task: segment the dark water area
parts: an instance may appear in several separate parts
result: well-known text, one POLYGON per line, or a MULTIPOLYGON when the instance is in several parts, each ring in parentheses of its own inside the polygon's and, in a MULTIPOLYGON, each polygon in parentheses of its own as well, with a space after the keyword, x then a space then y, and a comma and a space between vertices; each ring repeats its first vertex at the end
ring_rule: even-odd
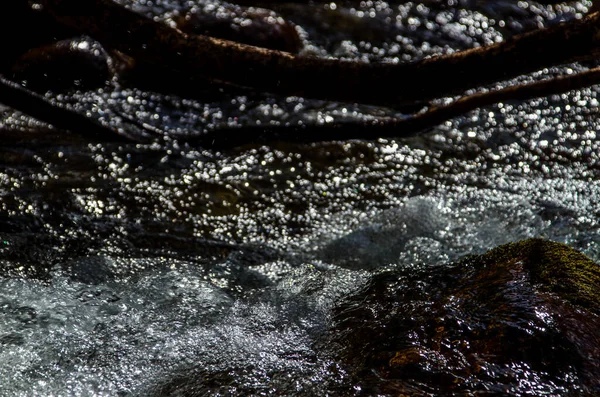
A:
MULTIPOLYGON (((404 115, 392 109, 213 88, 183 96, 168 92, 169 83, 146 86, 132 75, 86 86, 85 75, 64 90, 30 77, 25 83, 52 99, 137 137, 155 130, 162 136, 154 142, 136 143, 57 129, 4 106, 0 110, 0 396, 295 395, 465 395, 476 391, 502 395, 566 395, 599 391, 594 364, 579 368, 575 351, 593 358, 597 351, 598 311, 557 325, 548 319, 558 313, 575 312, 533 290, 522 296, 532 327, 507 328, 507 340, 524 341, 522 330, 536 334, 528 357, 491 349, 507 359, 478 372, 461 362, 460 382, 439 381, 439 368, 458 364, 442 360, 432 345, 417 345, 414 324, 436 331, 443 316, 485 327, 506 307, 498 301, 472 318, 475 306, 453 311, 434 305, 450 296, 464 297, 483 289, 451 264, 510 242, 535 237, 559 241, 600 262, 599 91, 594 87, 522 102, 507 102, 473 111, 412 138, 359 140, 296 144, 280 141, 220 149, 183 141, 222 128, 264 125, 312 125, 404 115), (563 364, 533 365, 547 350, 569 344, 580 347, 550 356, 563 364), (402 334, 370 333, 388 326, 402 334), (348 346, 362 359, 348 359, 348 346), (382 371, 382 363, 390 363, 390 373, 382 371), (579 324, 584 331, 565 332, 579 324), (576 343, 587 334, 592 342, 576 343)), ((591 3, 578 2, 544 5, 532 1, 470 1, 295 3, 259 4, 295 28, 294 46, 300 55, 347 58, 367 62, 404 62, 498 42, 519 33, 582 17, 591 3)), ((140 1, 118 3, 173 26, 189 11, 234 13, 218 1, 140 1)), ((520 77, 517 81, 531 81, 588 69, 589 64, 571 64, 520 77)), ((530 283, 529 278, 509 278, 504 273, 481 276, 504 281, 530 283)), ((77 37, 81 49, 98 48, 89 38, 77 37)), ((448 354, 458 357, 465 348, 450 345, 448 354)), ((21 79, 40 73, 33 66, 21 79)), ((487 302, 485 294, 474 300, 483 307, 487 302)), ((13 73, 25 70, 24 57, 13 73)))

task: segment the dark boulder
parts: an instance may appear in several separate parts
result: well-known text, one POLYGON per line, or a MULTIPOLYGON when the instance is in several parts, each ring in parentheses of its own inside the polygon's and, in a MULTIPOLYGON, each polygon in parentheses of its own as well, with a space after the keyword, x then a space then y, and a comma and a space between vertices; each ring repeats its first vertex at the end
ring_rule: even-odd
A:
POLYGON ((330 336, 323 345, 349 367, 357 383, 366 394, 380 393, 397 395, 471 393, 486 393, 507 395, 540 394, 561 395, 570 393, 600 395, 600 267, 582 254, 563 244, 537 239, 531 239, 501 246, 483 255, 467 258, 454 264, 415 271, 403 271, 377 275, 365 290, 338 308, 330 336))

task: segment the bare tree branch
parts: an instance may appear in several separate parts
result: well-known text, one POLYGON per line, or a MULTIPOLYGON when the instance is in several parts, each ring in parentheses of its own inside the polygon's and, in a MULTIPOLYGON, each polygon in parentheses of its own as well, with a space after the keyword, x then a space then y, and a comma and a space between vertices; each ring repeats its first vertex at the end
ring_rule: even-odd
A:
POLYGON ((379 63, 375 64, 295 56, 287 53, 259 48, 204 36, 192 36, 145 18, 116 4, 110 0, 42 0, 44 7, 60 22, 95 38, 105 45, 126 53, 142 63, 164 66, 177 73, 195 78, 199 77, 270 92, 314 98, 392 106, 412 105, 416 102, 423 103, 433 98, 458 94, 472 87, 510 78, 542 68, 589 58, 597 54, 600 47, 600 13, 594 13, 582 19, 521 35, 498 44, 405 64, 379 63))
POLYGON ((501 102, 516 100, 523 100, 563 93, 600 83, 600 66, 584 72, 523 85, 513 86, 498 90, 465 96, 447 105, 433 107, 426 111, 404 119, 396 119, 359 124, 355 123, 337 123, 313 126, 275 126, 227 129, 216 130, 196 138, 194 142, 217 148, 223 148, 277 141, 295 142, 304 143, 339 140, 358 139, 374 140, 380 138, 405 138, 414 136, 443 122, 450 119, 479 108, 501 102))
MULTIPOLYGON (((522 35, 500 44, 406 64, 372 64, 294 56, 290 54, 202 36, 190 36, 134 13, 108 0, 43 0, 45 8, 61 23, 97 38, 108 46, 133 56, 137 62, 164 67, 190 77, 190 81, 215 81, 262 90, 327 99, 390 105, 421 103, 436 97, 454 95, 471 87, 511 77, 552 65, 596 56, 600 47, 600 33, 597 28, 600 13, 595 13, 581 20, 522 35)), ((406 119, 394 119, 363 123, 341 123, 312 126, 255 127, 212 131, 191 139, 206 146, 227 147, 277 140, 300 142, 357 139, 398 138, 411 136, 466 112, 501 101, 520 100, 560 93, 600 83, 600 67, 578 74, 466 96, 446 105, 434 107, 406 119)), ((107 137, 116 133, 121 139, 127 134, 91 120, 5 79, 0 76, 0 101, 59 127, 107 137)), ((158 131, 148 131, 153 135, 165 135, 158 131)))

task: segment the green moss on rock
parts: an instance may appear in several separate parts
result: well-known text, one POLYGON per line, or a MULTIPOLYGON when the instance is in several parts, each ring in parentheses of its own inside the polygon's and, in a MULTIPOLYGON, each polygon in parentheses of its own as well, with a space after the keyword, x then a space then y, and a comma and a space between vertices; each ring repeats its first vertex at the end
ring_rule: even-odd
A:
POLYGON ((581 253, 564 244, 540 239, 530 239, 503 245, 482 255, 472 256, 448 265, 419 269, 402 269, 376 275, 369 287, 337 308, 330 338, 326 342, 327 346, 335 346, 335 353, 361 385, 367 394, 416 395, 439 395, 495 392, 502 395, 551 394, 566 390, 583 395, 599 395, 600 364, 597 359, 600 343, 597 331, 600 325, 600 266, 581 253))
POLYGON ((540 290, 554 293, 563 299, 595 313, 600 313, 600 266, 583 254, 565 244, 537 238, 533 238, 503 245, 477 258, 482 262, 491 265, 509 265, 521 260, 529 273, 532 281, 540 290))

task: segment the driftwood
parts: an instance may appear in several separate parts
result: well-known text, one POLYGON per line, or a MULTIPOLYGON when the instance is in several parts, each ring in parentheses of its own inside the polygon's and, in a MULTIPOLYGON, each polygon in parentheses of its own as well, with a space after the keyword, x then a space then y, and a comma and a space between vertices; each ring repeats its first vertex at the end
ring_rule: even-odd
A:
MULTIPOLYGON (((190 76, 190 80, 204 84, 208 81, 289 95, 301 95, 315 98, 393 106, 424 104, 434 98, 459 94, 469 88, 505 79, 550 66, 595 57, 600 48, 599 13, 594 13, 581 20, 568 22, 549 28, 518 36, 499 44, 406 64, 373 64, 295 56, 287 53, 254 47, 209 37, 188 35, 134 13, 108 0, 42 0, 44 7, 59 23, 95 38, 111 49, 124 52, 140 63, 166 68, 179 75, 190 76)), ((311 126, 284 126, 248 127, 209 131, 193 140, 205 145, 223 147, 277 140, 304 142, 331 140, 388 138, 408 137, 466 112, 501 101, 520 100, 564 92, 600 83, 600 69, 596 68, 582 73, 463 97, 447 105, 434 107, 404 119, 391 119, 365 123, 339 123, 311 126)), ((0 101, 56 126, 99 136, 117 135, 121 138, 135 139, 122 130, 117 131, 110 125, 100 124, 5 79, 0 76, 0 101)), ((127 121, 146 132, 145 137, 165 136, 162 131, 127 121)))
MULTIPOLYGON (((523 85, 513 86, 498 90, 468 95, 446 105, 432 107, 426 111, 403 119, 393 119, 363 123, 336 123, 308 126, 259 126, 213 130, 192 138, 180 137, 179 141, 217 148, 224 148, 278 141, 305 143, 339 140, 389 138, 407 138, 429 129, 445 121, 481 107, 487 106, 500 102, 528 99, 562 93, 600 83, 600 66, 584 72, 523 85)), ((129 123, 146 132, 146 137, 128 135, 125 131, 115 131, 113 127, 93 121, 85 116, 50 101, 46 98, 0 76, 0 97, 5 104, 58 127, 83 133, 95 138, 115 138, 123 140, 143 141, 152 138, 166 137, 165 133, 158 128, 137 121, 124 114, 119 115, 129 123)))
POLYGON ((449 104, 433 107, 426 111, 403 119, 394 119, 363 124, 349 123, 335 123, 313 126, 268 126, 236 128, 227 130, 220 129, 195 138, 194 142, 209 146, 220 148, 277 141, 305 143, 352 139, 403 138, 412 137, 445 121, 481 107, 488 106, 496 103, 517 100, 524 100, 562 93, 600 83, 600 66, 580 73, 517 86, 513 86, 498 90, 465 96, 449 104))
POLYGON ((43 0, 42 4, 58 21, 93 37, 105 45, 128 54, 139 62, 165 66, 174 72, 193 77, 200 77, 263 91, 314 98, 389 106, 399 106, 425 102, 434 98, 459 94, 470 88, 514 77, 546 67, 594 57, 600 49, 600 13, 594 13, 582 19, 521 35, 498 44, 405 64, 378 63, 374 64, 296 56, 283 52, 259 48, 204 36, 191 36, 146 18, 107 0, 43 0))

